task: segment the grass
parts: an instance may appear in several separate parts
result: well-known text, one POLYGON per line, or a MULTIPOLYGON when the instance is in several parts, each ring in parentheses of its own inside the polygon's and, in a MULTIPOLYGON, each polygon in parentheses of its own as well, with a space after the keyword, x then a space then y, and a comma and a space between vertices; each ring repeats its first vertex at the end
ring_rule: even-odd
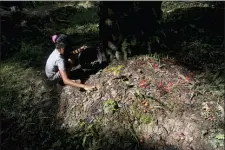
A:
POLYGON ((94 23, 87 23, 89 24, 79 25, 75 25, 71 27, 62 29, 62 32, 68 34, 88 34, 86 33, 98 34, 98 25, 97 23, 93 24, 94 23))
POLYGON ((39 116, 40 118, 43 117, 38 115, 38 118, 34 118, 33 119, 34 115, 35 108, 32 108, 34 105, 36 99, 40 99, 40 97, 35 97, 35 90, 32 88, 35 88, 35 83, 38 78, 35 74, 36 71, 35 71, 31 69, 26 69, 22 67, 17 63, 18 64, 12 63, 6 63, 8 64, 3 64, 1 67, 1 85, 5 88, 1 88, 1 107, 2 105, 1 112, 2 117, 3 115, 2 122, 2 123, 5 128, 3 128, 3 130, 2 137, 6 137, 4 136, 5 134, 7 138, 2 142, 3 149, 5 145, 5 142, 7 147, 7 141, 13 142, 12 138, 14 138, 16 142, 23 135, 28 135, 28 137, 32 138, 32 136, 29 136, 29 133, 26 133, 26 130, 31 128, 32 124, 36 124, 38 120, 39 116), (4 126, 11 119, 14 120, 9 127, 5 126, 4 126), (9 128, 9 132, 4 132, 7 128, 9 128))
MULTIPOLYGON (((217 119, 212 126, 219 129, 219 123, 222 122, 222 126, 224 122, 220 117, 223 111, 222 102, 222 98, 224 94, 224 71, 222 70, 224 53, 221 52, 221 44, 224 37, 217 31, 213 32, 203 25, 195 22, 185 22, 185 25, 178 21, 186 20, 190 14, 190 8, 194 6, 206 7, 206 4, 197 3, 173 2, 164 2, 163 8, 166 13, 164 22, 165 26, 164 31, 166 34, 167 38, 162 40, 169 50, 182 50, 176 55, 172 55, 175 53, 165 53, 142 56, 138 56, 137 60, 144 62, 151 60, 160 66, 149 63, 148 68, 153 79, 150 85, 152 89, 157 88, 157 83, 163 76, 157 74, 162 69, 166 68, 171 65, 163 60, 167 59, 174 61, 179 60, 187 68, 188 72, 193 71, 191 67, 195 66, 194 73, 197 79, 192 86, 187 83, 183 86, 177 85, 171 90, 172 94, 164 94, 160 97, 163 101, 158 102, 154 95, 148 98, 148 103, 141 103, 148 95, 143 94, 141 89, 129 111, 128 116, 124 108, 120 109, 116 109, 115 113, 104 117, 105 121, 100 118, 93 123, 79 122, 75 129, 70 129, 71 131, 60 129, 60 125, 63 123, 63 119, 57 119, 56 115, 59 108, 60 95, 55 86, 49 85, 44 74, 44 67, 47 57, 53 49, 51 42, 50 35, 56 31, 68 34, 77 37, 75 42, 84 42, 98 36, 98 18, 95 8, 89 7, 68 7, 54 11, 50 15, 53 22, 48 22, 42 26, 38 26, 41 30, 37 31, 32 28, 33 33, 23 32, 20 39, 17 39, 15 43, 11 43, 14 47, 11 46, 13 52, 8 59, 1 62, 0 71, 0 97, 2 124, 2 130, 1 134, 2 138, 1 145, 1 149, 14 149, 18 148, 39 149, 108 149, 112 148, 119 149, 127 149, 133 147, 139 148, 140 144, 139 138, 130 126, 136 118, 139 123, 147 124, 154 124, 161 109, 167 110, 166 105, 171 109, 186 109, 182 102, 178 103, 173 102, 175 98, 181 91, 188 90, 193 92, 192 97, 198 98, 192 110, 196 109, 200 117, 208 119, 213 115, 217 119), (212 103, 215 109, 209 113, 207 110, 212 103), (111 127, 116 127, 112 131, 105 123, 109 123, 111 127), (180 25, 180 28, 175 26, 174 22, 180 25), (123 124, 129 126, 124 128, 123 124), (156 111, 152 112, 153 107, 156 111), (98 132, 103 130, 105 132, 98 132), (149 107, 144 105, 150 105, 149 107)), ((186 71, 181 75, 185 78, 175 76, 164 78, 172 81, 178 78, 180 82, 185 82, 186 71)), ((120 68, 111 68, 115 75, 120 72, 120 68)), ((214 147, 220 147, 217 145, 222 145, 218 138, 214 143, 214 147)), ((159 88, 155 93, 159 92, 164 90, 159 88)), ((109 106, 116 105, 110 102, 109 106)), ((174 70, 170 70, 173 75, 174 70)), ((126 65, 122 70, 127 67, 126 65)))

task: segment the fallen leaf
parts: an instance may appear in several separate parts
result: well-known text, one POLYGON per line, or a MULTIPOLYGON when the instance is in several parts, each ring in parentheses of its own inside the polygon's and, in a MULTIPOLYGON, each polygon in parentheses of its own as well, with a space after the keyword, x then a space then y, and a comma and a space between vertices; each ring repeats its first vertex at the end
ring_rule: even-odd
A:
POLYGON ((168 82, 168 86, 170 89, 173 85, 171 81, 168 82))
POLYGON ((148 110, 144 109, 144 113, 148 112, 146 111, 148 110))
POLYGON ((159 68, 159 64, 153 64, 153 66, 151 66, 155 69, 158 69, 159 68))
POLYGON ((146 102, 145 100, 140 103, 144 104, 146 103, 146 102))
POLYGON ((218 134, 218 136, 217 134, 215 138, 220 140, 224 140, 224 134, 218 134))
POLYGON ((170 90, 171 89, 165 88, 163 88, 164 91, 168 93, 170 90))
POLYGON ((188 74, 193 77, 195 75, 193 74, 195 73, 191 72, 188 74))
POLYGON ((60 144, 62 144, 60 140, 57 140, 57 141, 53 143, 52 147, 58 147, 62 145, 60 144))
POLYGON ((215 118, 214 116, 210 116, 209 119, 210 120, 212 121, 216 119, 215 118))
POLYGON ((162 89, 160 88, 164 87, 165 83, 161 81, 162 82, 158 82, 156 86, 158 89, 162 89))
POLYGON ((139 87, 144 88, 146 88, 148 85, 150 81, 145 80, 141 80, 139 83, 139 87))
POLYGON ((190 82, 190 77, 188 76, 186 76, 185 79, 187 82, 190 82))
POLYGON ((149 103, 148 102, 145 102, 144 106, 147 106, 145 107, 149 106, 149 103))
POLYGON ((183 132, 180 133, 181 136, 185 136, 183 132))

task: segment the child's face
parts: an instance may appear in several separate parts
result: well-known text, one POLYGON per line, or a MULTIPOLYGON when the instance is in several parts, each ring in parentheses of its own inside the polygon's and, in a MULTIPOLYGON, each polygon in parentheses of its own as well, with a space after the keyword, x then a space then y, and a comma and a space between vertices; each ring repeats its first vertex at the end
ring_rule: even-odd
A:
POLYGON ((64 48, 60 48, 59 51, 61 55, 64 55, 64 48))

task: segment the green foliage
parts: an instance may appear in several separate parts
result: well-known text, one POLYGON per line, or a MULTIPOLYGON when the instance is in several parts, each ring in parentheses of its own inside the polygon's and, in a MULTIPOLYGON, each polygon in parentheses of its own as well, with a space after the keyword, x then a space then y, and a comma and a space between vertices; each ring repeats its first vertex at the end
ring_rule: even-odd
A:
POLYGON ((129 44, 133 46, 137 45, 137 39, 134 37, 133 37, 130 43, 132 44, 129 44))
POLYGON ((52 148, 56 148, 61 146, 61 144, 62 144, 60 140, 57 140, 57 141, 53 143, 52 148))
POLYGON ((122 51, 126 51, 129 45, 126 39, 124 39, 122 43, 122 51))
POLYGON ((148 114, 143 114, 140 119, 140 122, 146 124, 148 124, 152 122, 152 117, 148 114))
POLYGON ((217 129, 214 130, 214 129, 209 130, 211 131, 209 138, 208 136, 209 140, 209 142, 212 146, 212 147, 216 149, 216 148, 223 147, 224 145, 224 134, 222 133, 224 130, 219 128, 217 129))
POLYGON ((109 68, 107 71, 111 72, 115 75, 117 75, 121 72, 124 67, 123 65, 117 65, 119 66, 109 68))
POLYGON ((150 40, 149 41, 149 45, 151 45, 155 43, 159 43, 160 41, 158 40, 160 40, 158 36, 152 36, 150 40))
POLYGON ((162 4, 163 13, 164 11, 165 13, 163 14, 169 13, 173 11, 175 10, 173 9, 182 9, 194 7, 208 7, 208 4, 204 2, 200 2, 196 1, 190 2, 192 1, 187 2, 183 1, 183 2, 168 1, 164 1, 162 4))
POLYGON ((21 41, 21 48, 19 52, 18 52, 14 58, 14 60, 18 60, 25 64, 27 64, 37 66, 39 63, 40 65, 40 60, 42 60, 44 56, 45 53, 44 52, 42 47, 45 47, 40 45, 35 45, 26 43, 23 41, 21 41))
POLYGON ((90 34, 90 33, 94 34, 98 34, 98 24, 96 23, 86 23, 88 24, 80 25, 75 24, 74 26, 68 27, 62 29, 62 32, 70 35, 73 34, 90 34))
POLYGON ((215 138, 219 140, 224 140, 224 134, 217 134, 215 138))
POLYGON ((118 105, 116 101, 111 99, 110 99, 104 102, 104 110, 106 113, 110 112, 114 113, 118 108, 118 105))

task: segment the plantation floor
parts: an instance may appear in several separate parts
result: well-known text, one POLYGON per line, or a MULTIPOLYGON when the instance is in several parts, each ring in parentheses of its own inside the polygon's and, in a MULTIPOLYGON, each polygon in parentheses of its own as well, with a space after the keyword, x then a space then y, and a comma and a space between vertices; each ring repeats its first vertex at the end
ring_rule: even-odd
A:
POLYGON ((1 63, 0 70, 1 119, 2 123, 1 138, 1 149, 8 149, 132 149, 201 150, 222 150, 224 146, 224 106, 223 102, 224 90, 224 73, 223 69, 224 63, 224 52, 221 48, 224 36, 216 29, 221 29, 221 25, 214 24, 216 28, 212 28, 196 18, 196 14, 192 14, 194 18, 189 17, 193 11, 199 12, 199 16, 206 14, 210 21, 215 18, 216 11, 205 11, 205 5, 198 6, 197 10, 185 2, 175 3, 172 11, 164 2, 164 23, 162 27, 166 36, 162 41, 169 49, 168 53, 161 52, 150 55, 135 56, 124 62, 115 61, 103 69, 88 77, 86 83, 97 85, 98 89, 92 92, 86 92, 79 89, 66 86, 53 85, 46 80, 43 69, 47 58, 53 48, 50 37, 53 32, 58 31, 71 35, 76 40, 77 46, 87 43, 96 42, 98 33, 97 16, 95 8, 89 7, 77 7, 69 6, 57 9, 50 13, 50 17, 39 24, 38 28, 32 26, 25 30, 15 45, 20 45, 18 52, 1 63), (183 24, 182 19, 187 21, 183 24))

